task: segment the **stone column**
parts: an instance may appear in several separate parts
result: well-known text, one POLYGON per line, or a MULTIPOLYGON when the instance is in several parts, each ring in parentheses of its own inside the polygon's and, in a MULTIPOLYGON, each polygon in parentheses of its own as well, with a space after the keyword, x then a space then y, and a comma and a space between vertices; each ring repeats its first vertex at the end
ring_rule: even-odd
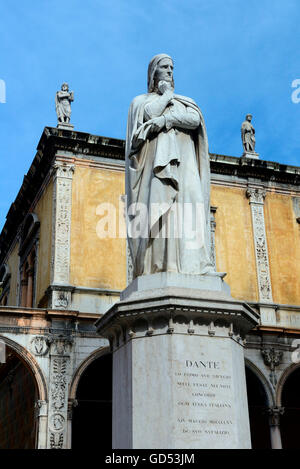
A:
POLYGON ((32 267, 29 267, 27 272, 28 276, 27 290, 26 295, 26 307, 32 308, 30 307, 34 306, 32 305, 33 297, 33 273, 34 271, 32 267))
POLYGON ((77 407, 78 403, 79 402, 75 399, 69 399, 68 402, 68 411, 67 416, 68 414, 67 431, 67 448, 71 449, 72 447, 72 427, 73 411, 74 407, 77 407))
POLYGON ((270 274, 267 243, 264 216, 264 201, 266 194, 266 190, 262 188, 253 188, 249 187, 246 192, 251 208, 254 242, 256 261, 257 276, 259 295, 259 301, 264 302, 273 302, 270 274))
POLYGON ((51 283, 49 307, 57 309, 69 309, 71 302, 71 291, 68 287, 70 278, 70 243, 71 221, 72 197, 72 181, 75 165, 57 161, 54 166, 53 212, 52 221, 52 248, 51 271, 51 283))
POLYGON ((120 302, 114 305, 96 324, 99 333, 109 339, 113 354, 113 448, 123 449, 158 448, 176 449, 183 448, 251 448, 243 349, 245 334, 258 323, 258 315, 245 303, 232 299, 227 285, 219 276, 198 276, 164 273, 139 277, 123 292, 120 302))
POLYGON ((50 339, 51 343, 50 354, 50 372, 49 395, 48 424, 48 428, 47 447, 53 449, 68 449, 67 431, 68 409, 68 388, 71 377, 70 362, 70 354, 73 340, 70 337, 62 335, 53 335, 50 339))
POLYGON ((38 400, 35 405, 35 414, 37 429, 37 449, 46 449, 47 447, 47 428, 48 414, 47 403, 46 401, 38 400))
POLYGON ((271 444, 272 449, 282 449, 282 445, 280 427, 280 416, 283 415, 284 411, 284 407, 271 407, 268 409, 270 430, 271 444))

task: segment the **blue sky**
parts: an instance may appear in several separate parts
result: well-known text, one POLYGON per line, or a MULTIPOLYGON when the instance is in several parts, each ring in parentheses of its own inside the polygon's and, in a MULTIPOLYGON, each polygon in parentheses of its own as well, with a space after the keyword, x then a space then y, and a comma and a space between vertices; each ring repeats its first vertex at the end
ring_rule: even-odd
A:
POLYGON ((6 214, 17 193, 33 159, 38 141, 45 126, 56 126, 54 97, 62 82, 67 81, 75 94, 71 120, 76 130, 124 139, 128 107, 134 95, 145 92, 148 61, 157 53, 166 52, 174 58, 175 92, 194 98, 203 111, 208 131, 210 152, 237 156, 241 155, 240 125, 246 113, 252 113, 257 139, 257 149, 262 159, 300 166, 300 104, 294 104, 291 99, 293 80, 300 79, 300 0, 294 0, 108 0, 25 0, 12 0, 1 4, 0 53, 0 78, 6 82, 6 104, 0 104, 0 230, 4 224, 6 214))

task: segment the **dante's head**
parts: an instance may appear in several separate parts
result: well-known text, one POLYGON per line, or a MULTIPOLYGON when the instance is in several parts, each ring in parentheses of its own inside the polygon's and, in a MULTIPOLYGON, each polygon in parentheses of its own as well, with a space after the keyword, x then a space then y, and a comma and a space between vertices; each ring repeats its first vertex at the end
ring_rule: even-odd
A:
POLYGON ((251 114, 247 114, 246 117, 246 121, 247 119, 250 123, 251 121, 253 116, 251 114))
POLYGON ((68 91, 69 89, 68 82, 67 84, 66 82, 61 85, 61 90, 64 91, 68 91))
POLYGON ((165 54, 159 54, 154 56, 150 62, 148 68, 148 91, 149 93, 157 91, 157 85, 159 81, 166 81, 171 83, 174 88, 173 73, 173 60, 169 55, 165 54))

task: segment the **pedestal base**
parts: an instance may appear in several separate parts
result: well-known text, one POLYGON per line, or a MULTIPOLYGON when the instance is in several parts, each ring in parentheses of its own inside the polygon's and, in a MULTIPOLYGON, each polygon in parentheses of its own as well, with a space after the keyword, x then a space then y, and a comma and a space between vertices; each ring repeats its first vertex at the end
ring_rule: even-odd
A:
MULTIPOLYGON (((245 335, 257 322, 257 314, 246 304, 232 299, 220 277, 204 280, 204 284, 210 283, 215 288, 210 291, 187 287, 186 277, 177 276, 177 286, 172 285, 176 278, 163 273, 161 288, 149 290, 144 278, 140 278, 124 292, 125 299, 114 305, 96 324, 99 333, 109 339, 113 353, 113 448, 119 449, 144 448, 154 449, 207 448, 251 448, 250 437, 243 348, 245 335)), ((148 285, 153 286, 158 281, 158 277, 149 279, 148 285)), ((200 278, 189 279, 196 284, 200 278)))
POLYGON ((227 274, 221 273, 202 275, 181 274, 170 272, 163 272, 150 275, 145 275, 135 278, 132 282, 120 295, 121 300, 138 297, 138 295, 143 295, 147 294, 148 297, 155 295, 158 296, 167 288, 174 288, 178 291, 182 291, 182 289, 192 290, 194 295, 196 291, 219 292, 230 297, 230 287, 222 278, 227 274))
POLYGON ((67 123, 59 123, 57 126, 58 129, 68 130, 72 130, 74 129, 74 125, 67 123))
POLYGON ((246 158, 259 159, 259 154, 255 152, 244 152, 242 156, 242 157, 246 158))

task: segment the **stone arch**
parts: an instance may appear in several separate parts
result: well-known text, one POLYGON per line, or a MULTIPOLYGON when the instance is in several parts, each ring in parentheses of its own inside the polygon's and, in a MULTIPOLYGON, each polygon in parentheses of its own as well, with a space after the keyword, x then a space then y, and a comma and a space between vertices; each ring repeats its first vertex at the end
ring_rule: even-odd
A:
POLYGON ((267 379, 258 367, 248 359, 245 360, 246 371, 247 391, 248 408, 252 449, 270 449, 271 445, 269 417, 269 409, 274 406, 274 394, 269 383, 268 383, 267 379))
POLYGON ((96 350, 87 357, 80 365, 73 376, 70 387, 68 407, 69 406, 68 420, 69 422, 69 432, 68 436, 70 443, 70 447, 79 447, 87 449, 97 446, 98 442, 97 431, 100 420, 106 429, 101 441, 104 447, 111 447, 112 406, 112 355, 109 347, 105 346, 96 350))
POLYGON ((291 365, 283 371, 282 375, 281 375, 277 385, 276 400, 276 405, 279 407, 283 406, 282 405, 282 392, 285 384, 289 376, 295 371, 300 368, 300 363, 294 363, 291 365))
POLYGON ((111 353, 110 348, 109 346, 105 346, 98 349, 97 349, 93 352, 84 360, 83 361, 75 371, 70 385, 69 398, 69 400, 73 400, 76 399, 76 394, 78 385, 81 377, 84 372, 92 362, 104 355, 111 353))
POLYGON ((16 352, 20 359, 25 365, 31 373, 36 384, 37 388, 38 396, 38 400, 44 401, 48 402, 48 391, 45 377, 39 365, 36 360, 31 353, 22 346, 16 342, 0 334, 0 339, 8 346, 16 352))
POLYGON ((268 403, 268 406, 272 407, 275 403, 275 398, 274 393, 270 384, 267 379, 261 371, 252 361, 247 358, 245 358, 245 366, 247 367, 254 373, 261 383, 264 390, 266 394, 268 403))

